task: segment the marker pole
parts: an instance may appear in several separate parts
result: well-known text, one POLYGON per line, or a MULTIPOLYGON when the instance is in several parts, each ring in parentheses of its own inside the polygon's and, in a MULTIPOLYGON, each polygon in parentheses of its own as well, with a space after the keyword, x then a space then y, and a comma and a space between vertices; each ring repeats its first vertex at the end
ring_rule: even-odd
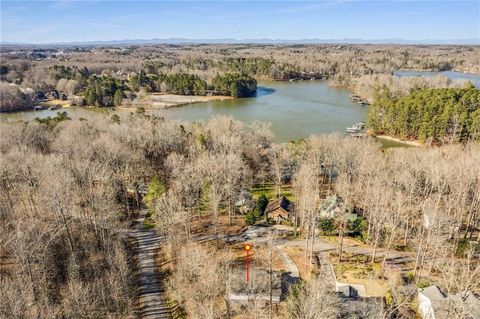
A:
POLYGON ((249 280, 249 250, 247 250, 246 253, 246 281, 248 284, 249 280))
POLYGON ((244 249, 246 253, 246 282, 248 283, 250 278, 249 271, 249 264, 250 260, 249 253, 253 246, 252 245, 247 243, 247 244, 244 245, 244 249))

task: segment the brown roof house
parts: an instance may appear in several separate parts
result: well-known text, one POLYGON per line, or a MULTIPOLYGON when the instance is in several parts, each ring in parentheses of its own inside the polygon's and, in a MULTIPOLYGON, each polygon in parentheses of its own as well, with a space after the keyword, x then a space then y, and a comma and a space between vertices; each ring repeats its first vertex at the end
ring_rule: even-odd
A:
POLYGON ((293 204, 285 197, 283 196, 279 198, 271 201, 270 200, 265 210, 265 216, 270 219, 276 222, 280 222, 285 221, 290 219, 293 213, 293 204))

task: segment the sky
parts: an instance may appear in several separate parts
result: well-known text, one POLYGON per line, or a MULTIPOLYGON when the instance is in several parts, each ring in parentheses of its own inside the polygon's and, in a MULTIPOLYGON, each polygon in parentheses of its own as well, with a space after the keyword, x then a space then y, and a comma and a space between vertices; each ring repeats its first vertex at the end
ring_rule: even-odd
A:
POLYGON ((200 39, 286 39, 290 40, 309 39, 393 39, 400 38, 408 40, 437 39, 480 39, 480 1, 399 1, 348 1, 342 0, 320 1, 205 1, 103 1, 99 0, 25 1, 1 0, 1 42, 45 43, 124 40, 128 39, 158 39, 177 38, 200 39))

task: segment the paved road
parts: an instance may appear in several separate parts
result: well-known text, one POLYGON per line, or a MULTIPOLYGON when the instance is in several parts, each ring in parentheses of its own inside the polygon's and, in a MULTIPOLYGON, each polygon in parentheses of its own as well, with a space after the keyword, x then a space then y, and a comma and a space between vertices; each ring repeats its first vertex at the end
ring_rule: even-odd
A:
POLYGON ((156 319, 168 319, 172 318, 171 310, 165 301, 165 292, 160 282, 156 268, 155 256, 162 241, 154 229, 149 230, 145 229, 143 223, 145 219, 146 211, 141 211, 134 227, 128 231, 128 236, 137 243, 134 250, 137 256, 137 272, 139 280, 139 284, 138 297, 139 299, 137 312, 140 318, 156 319))

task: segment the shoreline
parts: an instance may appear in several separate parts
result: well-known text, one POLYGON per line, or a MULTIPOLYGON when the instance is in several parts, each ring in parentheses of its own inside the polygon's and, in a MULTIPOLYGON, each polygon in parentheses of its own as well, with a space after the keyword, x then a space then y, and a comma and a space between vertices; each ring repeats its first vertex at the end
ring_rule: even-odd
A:
POLYGON ((132 101, 128 103, 124 103, 119 109, 131 109, 139 107, 143 107, 147 110, 166 109, 174 107, 182 106, 190 104, 207 102, 212 101, 218 100, 222 101, 227 100, 232 100, 236 98, 229 96, 203 96, 187 95, 183 95, 160 93, 152 93, 141 99, 137 99, 132 101))
POLYGON ((387 135, 377 135, 373 134, 371 135, 377 138, 382 139, 383 139, 400 143, 406 144, 408 145, 418 147, 422 147, 426 145, 424 144, 419 141, 413 140, 409 140, 405 141, 398 138, 387 135))
POLYGON ((454 69, 440 71, 438 70, 432 70, 414 69, 399 69, 395 71, 407 72, 409 71, 416 72, 429 72, 433 73, 450 72, 456 72, 469 75, 476 76, 480 76, 480 73, 476 73, 459 69, 452 68, 454 69))

